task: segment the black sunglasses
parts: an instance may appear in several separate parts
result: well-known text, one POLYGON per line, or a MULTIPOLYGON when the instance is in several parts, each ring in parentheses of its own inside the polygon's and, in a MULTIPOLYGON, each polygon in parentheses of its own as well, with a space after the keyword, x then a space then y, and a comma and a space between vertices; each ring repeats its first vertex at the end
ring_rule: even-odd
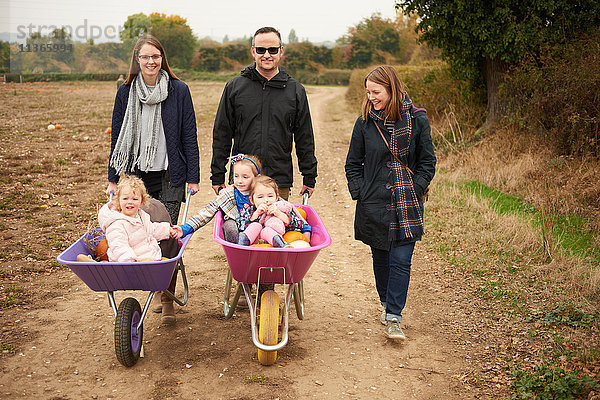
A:
POLYGON ((266 50, 267 51, 272 55, 278 54, 281 46, 277 47, 271 47, 267 48, 263 47, 254 47, 255 50, 257 54, 265 54, 266 50))

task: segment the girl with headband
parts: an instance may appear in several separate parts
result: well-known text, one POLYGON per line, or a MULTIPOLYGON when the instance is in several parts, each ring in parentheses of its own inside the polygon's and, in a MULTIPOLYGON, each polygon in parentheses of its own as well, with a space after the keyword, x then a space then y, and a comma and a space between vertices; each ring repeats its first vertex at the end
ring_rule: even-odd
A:
POLYGON ((210 222, 219 209, 222 211, 224 216, 224 222, 223 227, 225 240, 234 243, 238 243, 240 228, 245 227, 245 221, 249 219, 253 212, 253 208, 249 200, 249 192, 255 177, 260 174, 261 168, 261 164, 257 157, 253 155, 238 154, 230 158, 232 166, 233 180, 234 185, 221 190, 216 198, 203 208, 195 215, 188 220, 185 224, 174 226, 178 233, 177 238, 185 236, 197 230, 210 222))

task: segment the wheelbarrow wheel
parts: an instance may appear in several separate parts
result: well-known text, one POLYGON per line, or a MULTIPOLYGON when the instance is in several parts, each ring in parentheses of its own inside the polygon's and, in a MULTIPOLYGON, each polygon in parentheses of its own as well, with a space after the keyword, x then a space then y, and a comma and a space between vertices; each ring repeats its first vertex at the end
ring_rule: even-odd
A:
POLYGON ((139 359, 142 345, 143 335, 143 326, 140 326, 139 331, 137 328, 141 318, 141 308, 139 302, 134 298, 129 297, 123 300, 118 307, 115 328, 115 333, 114 337, 115 343, 115 350, 118 361, 126 367, 130 367, 136 364, 139 359))
POLYGON ((293 292, 294 303, 295 307, 297 316, 299 320, 303 320, 305 315, 304 302, 304 290, 303 279, 299 282, 295 284, 294 283, 293 292))
MULTIPOLYGON (((278 343, 279 313, 279 296, 274 290, 268 290, 263 293, 261 298, 259 328, 259 339, 262 344, 269 345, 274 345, 278 343)), ((266 365, 271 365, 275 363, 277 356, 277 351, 264 351, 258 348, 258 359, 261 364, 266 365)))

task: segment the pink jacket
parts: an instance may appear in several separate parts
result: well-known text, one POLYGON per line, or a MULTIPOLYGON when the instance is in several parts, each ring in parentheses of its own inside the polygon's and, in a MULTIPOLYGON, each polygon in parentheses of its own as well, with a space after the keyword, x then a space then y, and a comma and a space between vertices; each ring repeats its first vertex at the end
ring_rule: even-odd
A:
POLYGON ((139 210, 137 218, 129 217, 115 210, 111 203, 107 203, 100 210, 98 216, 98 221, 106 236, 108 244, 108 249, 107 253, 109 261, 120 262, 129 262, 145 260, 152 260, 157 261, 161 259, 161 251, 157 241, 169 238, 170 224, 166 222, 155 223, 151 222, 149 214, 142 210, 139 210))

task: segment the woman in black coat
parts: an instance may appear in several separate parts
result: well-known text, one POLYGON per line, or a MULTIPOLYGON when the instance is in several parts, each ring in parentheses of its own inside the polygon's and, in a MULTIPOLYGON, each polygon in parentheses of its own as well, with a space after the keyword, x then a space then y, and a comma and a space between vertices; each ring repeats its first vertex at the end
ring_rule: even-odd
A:
POLYGON ((385 309, 381 316, 381 322, 386 325, 385 333, 388 338, 404 340, 405 336, 400 327, 409 284, 411 260, 416 240, 420 240, 423 233, 423 197, 435 172, 436 159, 432 143, 429 123, 424 109, 418 109, 413 106, 396 71, 391 66, 380 66, 369 73, 365 79, 366 92, 362 108, 362 114, 355 123, 345 165, 348 186, 352 199, 357 201, 354 227, 355 237, 371 247, 376 285, 381 303, 385 309))

